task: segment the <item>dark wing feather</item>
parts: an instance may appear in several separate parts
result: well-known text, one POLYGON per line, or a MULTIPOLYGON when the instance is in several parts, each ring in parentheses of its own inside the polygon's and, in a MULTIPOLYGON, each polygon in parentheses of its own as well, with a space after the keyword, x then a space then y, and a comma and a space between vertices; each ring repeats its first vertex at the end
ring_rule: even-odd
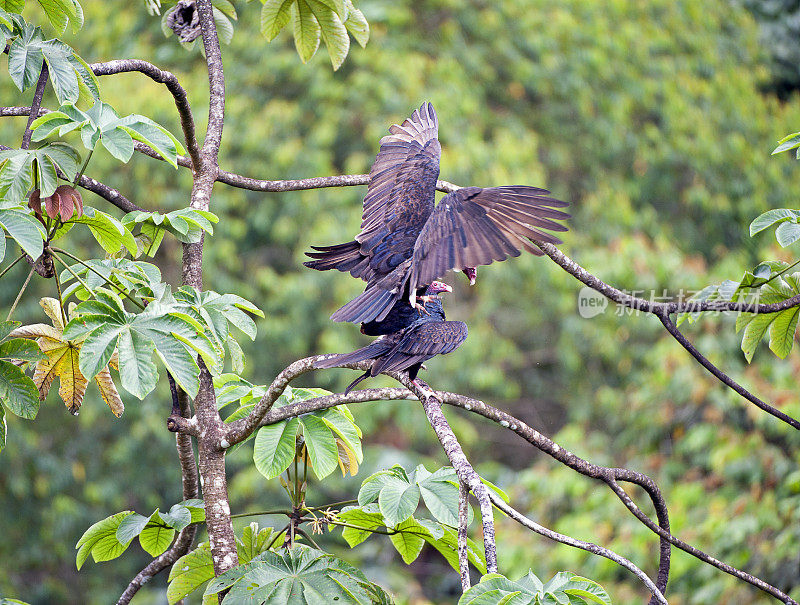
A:
POLYGON ((374 363, 370 372, 373 377, 382 372, 404 370, 415 364, 423 362, 439 354, 446 354, 453 351, 466 339, 468 331, 465 323, 457 321, 420 321, 407 329, 398 343, 387 353, 374 363))
POLYGON ((546 190, 525 186, 509 186, 482 189, 477 187, 462 188, 444 197, 438 204, 422 231, 415 245, 410 282, 411 287, 428 283, 443 276, 448 270, 460 270, 504 260, 510 256, 518 256, 523 249, 537 255, 543 254, 538 248, 531 244, 531 240, 559 244, 560 240, 542 229, 565 232, 567 227, 555 221, 568 219, 569 215, 557 208, 566 207, 568 203, 549 197, 546 190))
POLYGON ((364 199, 361 230, 356 239, 361 245, 361 253, 369 258, 369 264, 372 270, 379 274, 386 274, 412 254, 414 243, 427 218, 433 210, 441 149, 438 140, 438 121, 431 103, 425 103, 402 124, 390 127, 391 134, 381 139, 381 148, 371 169, 368 190, 364 199))
POLYGON ((393 306, 405 294, 405 283, 408 277, 412 259, 408 259, 387 275, 367 286, 364 292, 341 307, 330 316, 333 321, 342 322, 364 323, 376 320, 381 321, 386 318, 393 306))

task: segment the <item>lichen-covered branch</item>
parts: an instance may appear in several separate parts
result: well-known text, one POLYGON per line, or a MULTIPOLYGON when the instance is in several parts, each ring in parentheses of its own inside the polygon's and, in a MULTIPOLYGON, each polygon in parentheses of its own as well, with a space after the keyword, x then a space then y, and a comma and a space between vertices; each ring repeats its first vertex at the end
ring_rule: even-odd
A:
POLYGON ((30 145, 32 134, 31 125, 38 115, 48 77, 49 71, 47 62, 43 62, 39 77, 37 83, 28 118, 22 140, 21 149, 28 149, 30 145))
POLYGON ((667 605, 667 601, 662 593, 645 573, 629 560, 608 549, 592 543, 579 540, 551 530, 533 521, 525 516, 494 494, 489 494, 494 505, 508 516, 532 531, 558 542, 578 548, 609 559, 632 572, 647 586, 653 597, 652 602, 667 605))
POLYGON ((469 571, 468 548, 468 538, 467 534, 468 524, 468 515, 469 509, 468 505, 469 487, 466 483, 459 481, 459 496, 458 519, 457 546, 459 565, 459 571, 461 579, 462 588, 462 592, 466 592, 470 588, 471 584, 469 571))

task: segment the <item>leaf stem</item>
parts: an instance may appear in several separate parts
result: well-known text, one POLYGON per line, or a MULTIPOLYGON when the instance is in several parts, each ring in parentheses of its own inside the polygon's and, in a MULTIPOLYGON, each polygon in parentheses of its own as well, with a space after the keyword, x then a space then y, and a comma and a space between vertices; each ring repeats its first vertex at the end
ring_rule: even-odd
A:
POLYGON ((90 160, 92 156, 94 149, 90 149, 86 158, 81 168, 77 174, 73 182, 73 187, 77 187, 78 184, 87 167, 90 160))
POLYGON ((348 500, 336 502, 325 505, 309 507, 308 505, 304 508, 309 511, 319 511, 336 507, 347 506, 345 505, 355 504, 358 502, 355 498, 351 500, 348 500))
POLYGON ((1 278, 12 268, 20 261, 25 257, 25 253, 23 252, 20 256, 15 259, 10 265, 0 272, 0 278, 1 278))
POLYGON ((290 525, 286 525, 286 526, 276 533, 266 548, 266 550, 270 550, 275 544, 280 536, 286 533, 286 532, 290 525))
POLYGON ((117 291, 142 310, 145 310, 145 305, 131 296, 125 289, 111 281, 81 259, 62 249, 58 248, 51 248, 51 251, 62 253, 82 265, 105 281, 104 282, 117 289, 117 291))
POLYGON ((278 510, 273 510, 259 511, 240 513, 230 515, 231 518, 239 518, 252 516, 271 515, 276 515, 280 514, 289 516, 294 511, 283 509, 278 510))
POLYGON ((65 327, 68 322, 66 313, 64 309, 64 305, 61 284, 59 277, 58 271, 54 269, 54 278, 58 295, 59 308, 61 313, 63 324, 65 327))
POLYGON ((32 267, 17 296, 12 305, 7 316, 6 321, 10 320, 23 294, 29 283, 34 272, 32 267))
POLYGON ((298 534, 306 538, 316 549, 321 550, 320 546, 319 546, 309 534, 302 529, 298 527, 296 530, 298 534))
POLYGON ((71 275, 80 282, 83 287, 92 295, 95 296, 94 292, 82 278, 72 270, 72 268, 51 249, 50 251, 53 257, 60 262, 71 275))
POLYGON ((800 258, 798 260, 784 268, 784 269, 772 276, 765 281, 759 284, 750 285, 744 287, 751 288, 759 288, 765 285, 773 280, 778 277, 782 275, 800 263, 800 258))

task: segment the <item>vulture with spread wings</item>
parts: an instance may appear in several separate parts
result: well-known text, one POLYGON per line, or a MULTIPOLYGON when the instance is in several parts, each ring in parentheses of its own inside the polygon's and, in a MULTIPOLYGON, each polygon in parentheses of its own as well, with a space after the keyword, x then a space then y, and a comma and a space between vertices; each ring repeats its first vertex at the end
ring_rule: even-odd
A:
POLYGON ((361 323, 384 320, 397 302, 406 297, 410 305, 422 311, 423 306, 417 302, 418 291, 451 270, 463 271, 474 284, 477 266, 519 255, 522 249, 537 255, 543 254, 532 240, 557 244, 562 241, 546 231, 567 231, 559 221, 570 217, 559 209, 569 204, 548 196, 548 190, 527 186, 510 186, 489 188, 467 187, 453 191, 435 205, 435 196, 441 150, 438 138, 438 120, 432 104, 425 103, 401 125, 391 126, 389 135, 381 139, 380 150, 371 169, 367 194, 364 199, 361 229, 355 240, 344 244, 314 248, 307 255, 314 259, 303 264, 318 270, 337 269, 367 281, 366 291, 333 313, 331 320, 361 323))
POLYGON ((376 376, 382 372, 395 371, 407 371, 410 379, 415 380, 423 362, 439 354, 446 354, 452 352, 466 339, 468 331, 465 323, 458 321, 446 321, 439 293, 452 291, 451 286, 434 280, 423 293, 422 304, 425 313, 418 313, 405 303, 403 305, 413 312, 408 314, 402 307, 395 306, 386 318, 386 325, 391 324, 399 329, 378 338, 369 345, 350 353, 336 355, 317 364, 318 368, 328 368, 359 361, 369 360, 373 362, 370 368, 350 384, 345 391, 345 395, 364 379, 376 376))

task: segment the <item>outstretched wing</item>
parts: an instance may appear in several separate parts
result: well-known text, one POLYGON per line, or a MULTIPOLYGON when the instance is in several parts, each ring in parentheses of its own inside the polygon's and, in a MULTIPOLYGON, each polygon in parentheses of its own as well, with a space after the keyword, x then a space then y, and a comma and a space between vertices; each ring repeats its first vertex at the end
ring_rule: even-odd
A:
POLYGON ((466 339, 468 332, 466 324, 459 321, 422 321, 408 328, 397 345, 381 358, 372 366, 371 375, 374 376, 382 372, 404 370, 415 364, 423 362, 439 354, 446 354, 456 349, 466 339))
POLYGON ((425 103, 400 125, 390 126, 390 134, 381 139, 381 147, 370 172, 370 181, 363 205, 361 231, 355 238, 361 245, 361 253, 368 257, 370 267, 379 274, 386 274, 412 254, 414 244, 420 231, 433 210, 441 149, 438 139, 438 119, 431 103, 425 103))
POLYGON ((490 188, 467 187, 448 194, 439 203, 424 227, 415 245, 410 283, 411 288, 436 280, 450 270, 461 270, 504 260, 510 256, 518 256, 523 249, 537 255, 543 253, 529 241, 534 240, 558 244, 562 240, 543 230, 566 231, 567 227, 555 221, 568 219, 570 215, 556 208, 568 207, 568 203, 549 197, 547 190, 526 186, 505 186, 490 188))

